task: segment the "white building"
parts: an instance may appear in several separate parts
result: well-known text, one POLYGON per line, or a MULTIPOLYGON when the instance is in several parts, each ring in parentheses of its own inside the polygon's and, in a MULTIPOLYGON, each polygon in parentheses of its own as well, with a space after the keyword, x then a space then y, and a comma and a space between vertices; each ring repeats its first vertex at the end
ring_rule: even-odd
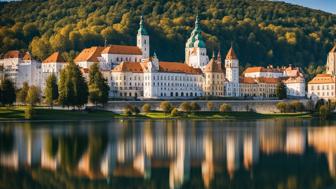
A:
POLYGON ((61 70, 65 67, 66 63, 66 62, 59 52, 55 52, 43 61, 42 64, 41 70, 42 72, 41 89, 43 91, 46 85, 46 79, 52 74, 54 74, 58 80, 60 75, 61 70))
POLYGON ((37 61, 33 60, 29 52, 24 53, 24 54, 16 50, 12 50, 14 51, 9 51, 4 55, 3 59, 0 59, 0 64, 3 68, 3 73, 5 77, 12 80, 17 88, 21 88, 24 82, 26 82, 30 85, 33 85, 40 86, 41 76, 40 67, 41 69, 41 63, 37 61))
POLYGON ((236 97, 240 96, 239 83, 239 61, 232 47, 231 47, 228 52, 225 61, 226 78, 228 81, 226 84, 226 96, 232 97, 236 97))

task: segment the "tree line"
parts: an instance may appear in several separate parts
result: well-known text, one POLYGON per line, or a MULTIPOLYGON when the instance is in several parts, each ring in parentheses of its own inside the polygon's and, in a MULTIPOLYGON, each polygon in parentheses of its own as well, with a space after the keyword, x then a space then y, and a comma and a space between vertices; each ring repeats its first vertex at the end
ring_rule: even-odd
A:
POLYGON ((250 0, 221 0, 217 1, 183 0, 179 1, 141 0, 131 0, 127 1, 119 0, 105 0, 99 1, 89 0, 67 1, 50 0, 46 1, 36 1, 20 1, 0 3, 0 40, 2 44, 0 48, 0 55, 11 49, 30 50, 35 58, 43 60, 53 52, 61 51, 68 61, 74 58, 82 49, 96 45, 113 44, 135 44, 137 30, 140 15, 143 15, 151 38, 151 50, 156 51, 161 59, 175 61, 184 61, 184 47, 194 25, 195 17, 197 13, 201 19, 200 23, 207 46, 209 55, 215 50, 220 49, 222 54, 226 53, 232 42, 240 60, 242 66, 266 66, 270 64, 277 66, 292 64, 296 66, 305 67, 305 71, 309 76, 324 71, 322 67, 325 63, 327 54, 333 45, 336 32, 336 15, 289 4, 281 2, 250 0))

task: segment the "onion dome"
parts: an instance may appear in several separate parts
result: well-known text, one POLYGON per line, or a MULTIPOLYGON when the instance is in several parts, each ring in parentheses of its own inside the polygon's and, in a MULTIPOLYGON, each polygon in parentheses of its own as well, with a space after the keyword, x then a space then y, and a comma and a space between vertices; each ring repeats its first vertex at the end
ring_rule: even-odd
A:
POLYGON ((202 36, 202 32, 200 28, 199 23, 198 17, 197 15, 195 23, 195 27, 192 32, 191 35, 187 41, 186 46, 186 48, 195 48, 193 47, 200 48, 205 48, 205 46, 206 46, 202 36))

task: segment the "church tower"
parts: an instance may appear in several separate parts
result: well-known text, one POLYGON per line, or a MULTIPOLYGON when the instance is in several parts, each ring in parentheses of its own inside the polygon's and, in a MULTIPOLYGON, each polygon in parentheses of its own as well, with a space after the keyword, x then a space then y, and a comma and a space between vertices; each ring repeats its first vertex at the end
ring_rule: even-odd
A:
POLYGON ((336 76, 336 43, 335 45, 329 53, 328 55, 327 62, 326 71, 327 69, 327 74, 332 74, 330 75, 336 76))
POLYGON ((144 26, 143 19, 142 15, 140 21, 140 26, 138 30, 137 37, 137 47, 139 47, 141 49, 143 57, 141 58, 149 58, 150 50, 149 40, 149 36, 147 31, 144 26))
POLYGON ((239 83, 239 61, 234 51, 232 45, 228 52, 225 60, 226 78, 229 82, 235 83, 239 83))
POLYGON ((195 23, 195 27, 186 43, 185 52, 185 60, 186 64, 195 68, 204 68, 204 67, 209 61, 206 50, 206 46, 202 36, 202 32, 200 27, 199 24, 199 20, 197 15, 195 23))

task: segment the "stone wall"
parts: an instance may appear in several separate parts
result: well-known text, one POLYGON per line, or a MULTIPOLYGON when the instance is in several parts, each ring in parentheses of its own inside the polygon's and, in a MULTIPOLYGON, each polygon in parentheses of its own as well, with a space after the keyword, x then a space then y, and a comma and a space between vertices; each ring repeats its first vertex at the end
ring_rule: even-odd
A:
MULTIPOLYGON (((233 111, 246 111, 251 110, 255 111, 259 113, 271 113, 278 112, 276 105, 279 102, 281 102, 281 100, 211 100, 211 102, 213 102, 215 111, 216 110, 218 110, 220 105, 224 103, 231 105, 233 111)), ((154 110, 159 110, 159 106, 162 101, 110 101, 105 107, 104 109, 110 111, 121 112, 126 105, 129 104, 137 106, 140 109, 146 103, 150 104, 153 111, 154 110)), ((201 110, 203 111, 207 111, 207 101, 202 100, 198 100, 197 103, 201 106, 201 110)), ((173 106, 177 107, 182 103, 186 101, 169 101, 173 106)), ((300 100, 304 104, 308 101, 306 100, 300 100)), ((188 101, 191 102, 193 101, 188 101)))

